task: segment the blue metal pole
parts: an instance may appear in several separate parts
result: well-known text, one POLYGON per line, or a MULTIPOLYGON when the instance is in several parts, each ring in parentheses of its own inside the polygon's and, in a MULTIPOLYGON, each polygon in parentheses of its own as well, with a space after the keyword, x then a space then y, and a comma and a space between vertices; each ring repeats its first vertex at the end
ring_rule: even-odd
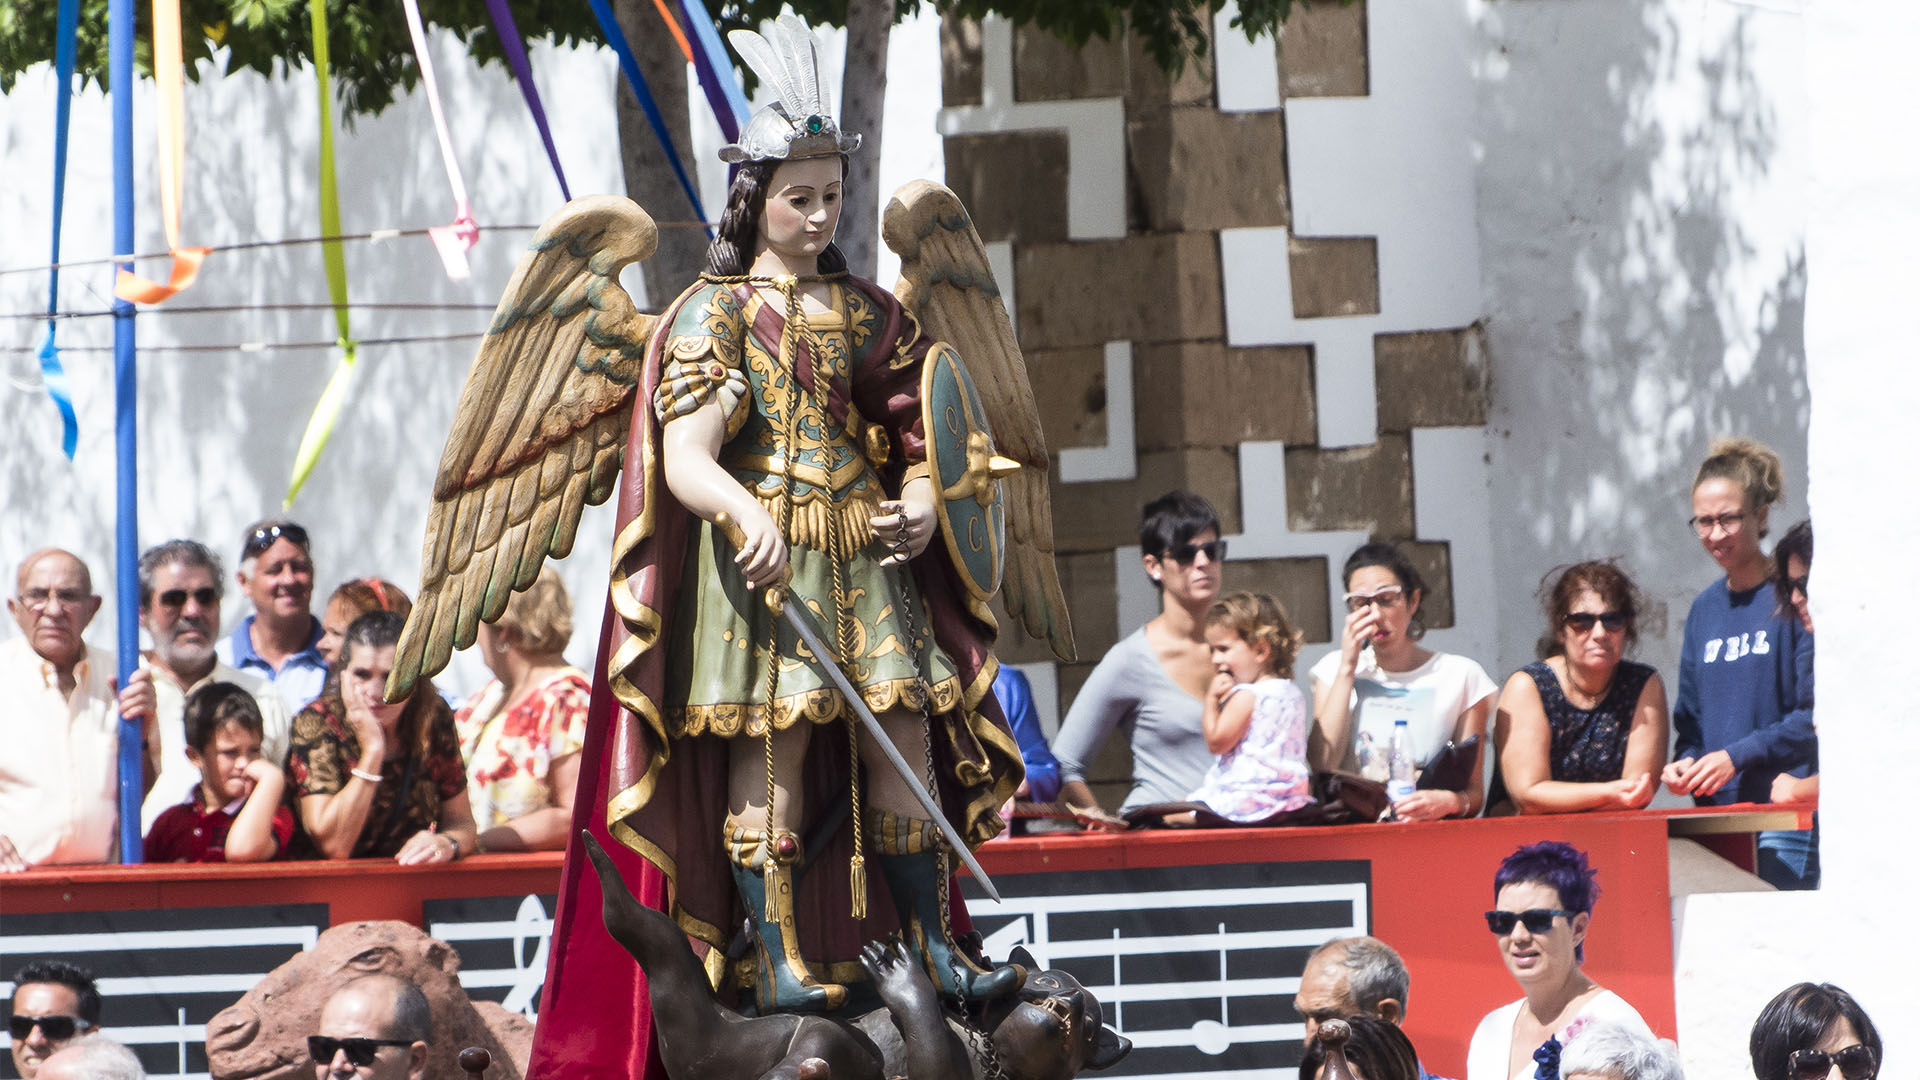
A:
MULTIPOLYGON (((116 570, 118 685, 125 687, 136 668, 139 653, 138 572, 135 311, 133 303, 117 298, 113 306, 114 328, 117 487, 116 570)), ((114 241, 116 255, 134 252, 133 131, 133 78, 134 0, 109 0, 109 34, 114 186, 114 241)), ((122 717, 119 732, 119 809, 121 862, 142 862, 141 809, 143 798, 143 723, 122 717)), ((131 261, 120 266, 131 271, 131 261)))

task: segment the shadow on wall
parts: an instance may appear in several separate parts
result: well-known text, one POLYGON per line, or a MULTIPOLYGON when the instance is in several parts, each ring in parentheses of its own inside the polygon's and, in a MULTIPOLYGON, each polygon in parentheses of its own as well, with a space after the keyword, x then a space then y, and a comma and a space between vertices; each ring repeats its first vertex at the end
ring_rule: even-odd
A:
POLYGON ((1533 591, 1549 569, 1581 558, 1619 556, 1651 601, 1639 652, 1671 672, 1688 603, 1714 573, 1685 524, 1692 473, 1713 437, 1733 432, 1760 437, 1780 452, 1787 465, 1790 502, 1775 512, 1774 532, 1803 516, 1808 400, 1802 332, 1805 292, 1804 105, 1799 15, 1696 0, 1566 0, 1552 4, 1489 3, 1482 8, 1480 214, 1489 339, 1496 565, 1511 568, 1500 584, 1500 665, 1509 670, 1530 659, 1541 621, 1533 591))

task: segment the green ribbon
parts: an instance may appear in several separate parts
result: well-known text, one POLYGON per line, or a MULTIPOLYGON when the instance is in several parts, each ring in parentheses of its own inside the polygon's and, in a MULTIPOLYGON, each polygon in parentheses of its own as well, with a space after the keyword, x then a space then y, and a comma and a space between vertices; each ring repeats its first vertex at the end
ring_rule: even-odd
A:
MULTIPOLYGON (((346 399, 357 357, 357 343, 351 334, 344 252, 340 241, 334 240, 322 244, 325 273, 336 322, 337 340, 343 354, 313 411, 299 447, 284 504, 290 508, 328 442, 346 399)), ((342 235, 336 175, 326 0, 310 0, 314 66, 317 80, 320 119, 319 192, 322 236, 335 237, 342 235)))

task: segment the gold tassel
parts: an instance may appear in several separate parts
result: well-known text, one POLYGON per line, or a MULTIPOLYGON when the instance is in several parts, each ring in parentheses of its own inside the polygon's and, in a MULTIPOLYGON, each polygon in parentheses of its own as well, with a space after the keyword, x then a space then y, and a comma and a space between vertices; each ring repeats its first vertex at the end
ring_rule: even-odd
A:
POLYGON ((850 872, 852 903, 852 917, 858 921, 867 918, 867 877, 864 857, 856 854, 850 861, 850 872))

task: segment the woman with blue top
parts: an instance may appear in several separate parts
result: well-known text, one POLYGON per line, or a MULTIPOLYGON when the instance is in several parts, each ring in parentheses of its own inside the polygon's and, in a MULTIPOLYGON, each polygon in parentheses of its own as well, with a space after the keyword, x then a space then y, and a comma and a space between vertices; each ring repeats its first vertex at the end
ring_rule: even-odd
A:
POLYGON ((1103 812, 1085 781, 1087 768, 1116 726, 1128 737, 1133 757, 1133 785, 1121 808, 1122 812, 1149 805, 1184 801, 1215 762, 1202 730, 1203 699, 1215 673, 1205 633, 1207 613, 1219 594, 1226 543, 1221 537, 1217 512, 1203 497, 1176 490, 1145 506, 1139 530, 1143 568, 1160 592, 1161 613, 1111 648, 1084 684, 1068 712, 1052 747, 1061 769, 1061 798, 1089 827, 1121 828, 1125 825, 1103 812))
MULTIPOLYGON (((1676 737, 1675 760, 1664 769, 1661 779, 1673 793, 1692 796, 1702 805, 1768 801, 1773 778, 1783 771, 1805 776, 1814 761, 1815 739, 1812 723, 1812 639, 1793 612, 1780 610, 1771 587, 1771 562, 1759 543, 1767 533, 1769 508, 1782 498, 1783 468, 1776 453, 1751 438, 1717 440, 1695 477, 1692 525, 1702 545, 1726 575, 1698 594, 1686 619, 1673 720, 1676 737)), ((1812 888, 1818 883, 1818 865, 1811 832, 1777 831, 1759 834, 1759 876, 1780 888, 1812 888)))

